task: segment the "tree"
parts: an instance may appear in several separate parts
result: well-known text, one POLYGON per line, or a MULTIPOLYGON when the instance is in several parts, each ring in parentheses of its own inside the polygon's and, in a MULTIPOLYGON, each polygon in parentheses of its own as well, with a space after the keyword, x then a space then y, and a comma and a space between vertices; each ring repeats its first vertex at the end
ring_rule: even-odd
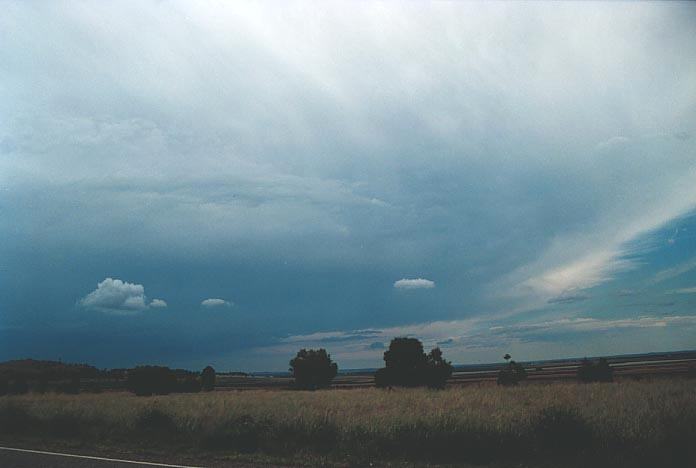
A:
POLYGON ((182 379, 178 380, 177 391, 181 393, 196 393, 201 391, 202 387, 200 380, 198 379, 196 375, 192 373, 192 375, 187 375, 182 379))
POLYGON ((379 387, 404 386, 410 387, 415 386, 428 386, 434 388, 443 388, 447 379, 451 376, 453 369, 450 362, 444 359, 440 348, 434 348, 429 354, 425 354, 422 343, 416 338, 397 337, 392 340, 388 349, 384 354, 385 367, 375 372, 375 384, 379 387))
POLYGON ((444 359, 440 348, 436 347, 427 355, 426 372, 426 385, 431 388, 436 388, 440 389, 444 388, 447 380, 451 375, 453 371, 453 367, 450 362, 444 359))
POLYGON ((212 366, 206 366, 201 373, 201 386, 203 391, 213 391, 216 383, 216 372, 212 366))
POLYGON ((167 394, 176 390, 177 385, 177 381, 175 373, 167 367, 157 366, 139 366, 132 369, 127 372, 126 385, 127 389, 139 396, 149 396, 155 394, 167 394))
POLYGON ((519 382, 527 378, 527 374, 526 371, 522 365, 511 359, 510 354, 505 354, 504 358, 507 362, 505 366, 498 372, 497 385, 512 386, 518 385, 519 382))
POLYGON ((324 348, 316 350, 312 349, 302 349, 297 353, 296 357, 290 360, 290 370, 295 380, 295 385, 299 388, 312 390, 329 386, 332 379, 336 376, 338 369, 337 364, 332 361, 330 356, 324 348))
POLYGON ((585 358, 584 358, 577 370, 577 376, 580 381, 585 383, 592 382, 613 382, 613 370, 605 358, 600 358, 597 362, 593 362, 585 358))

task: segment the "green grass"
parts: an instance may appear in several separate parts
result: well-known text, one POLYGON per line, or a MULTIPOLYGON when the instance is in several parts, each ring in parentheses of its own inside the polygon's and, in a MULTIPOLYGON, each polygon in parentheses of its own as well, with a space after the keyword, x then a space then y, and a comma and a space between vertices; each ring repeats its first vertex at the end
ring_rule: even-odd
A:
POLYGON ((106 440, 115 447, 152 447, 210 454, 262 454, 295 461, 305 455, 333 463, 362 465, 368 462, 389 460, 453 464, 464 463, 524 466, 558 466, 559 460, 569 466, 586 466, 590 459, 595 465, 620 466, 688 466, 696 460, 696 381, 667 380, 652 382, 626 382, 610 384, 571 384, 529 385, 511 389, 492 386, 450 388, 446 390, 400 389, 389 391, 375 389, 331 390, 313 392, 273 391, 216 392, 207 394, 184 394, 144 398, 122 393, 74 395, 26 395, 0 398, 0 439, 37 436, 49 440, 79 441, 86 444, 106 440))

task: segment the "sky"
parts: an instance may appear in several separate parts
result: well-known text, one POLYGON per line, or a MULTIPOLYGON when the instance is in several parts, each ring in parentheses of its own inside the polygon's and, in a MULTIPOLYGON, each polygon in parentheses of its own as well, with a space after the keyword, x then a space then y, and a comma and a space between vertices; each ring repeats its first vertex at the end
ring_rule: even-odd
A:
POLYGON ((282 371, 300 347, 326 348, 341 368, 379 367, 391 337, 413 335, 457 364, 501 361, 504 352, 522 360, 692 349, 696 346, 696 3, 520 3, 320 2, 309 3, 169 2, 42 2, 2 0, 0 32, 0 360, 24 358, 57 359, 114 368, 149 363, 196 369, 211 364, 218 370, 282 371))

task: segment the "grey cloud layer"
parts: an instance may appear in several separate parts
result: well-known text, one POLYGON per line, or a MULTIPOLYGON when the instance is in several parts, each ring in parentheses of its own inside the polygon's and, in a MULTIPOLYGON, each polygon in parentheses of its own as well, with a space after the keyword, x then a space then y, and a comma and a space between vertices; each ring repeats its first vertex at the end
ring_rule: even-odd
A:
MULTIPOLYGON (((569 307, 585 298, 584 291, 636 266, 627 256, 646 247, 632 243, 696 206, 696 7, 691 4, 564 4, 556 5, 476 4, 244 4, 145 1, 116 5, 5 3, 0 21, 0 100, 7 118, 0 120, 0 252, 41 248, 50 251, 110 252, 117 256, 229 266, 248 259, 269 269, 288 264, 321 271, 343 268, 361 276, 377 270, 387 272, 383 289, 407 301, 424 295, 439 300, 422 320, 442 323, 445 312, 464 318, 494 313, 512 314, 546 305, 569 307), (403 285, 428 286, 419 276, 437 279, 437 288, 411 295, 391 290, 391 280, 404 277, 403 285)), ((364 301, 380 311, 382 323, 403 324, 401 303, 387 307, 364 301)), ((122 308, 148 305, 136 290, 120 302, 122 308)), ((357 314, 352 302, 336 305, 335 315, 357 314)), ((296 309, 312 309, 312 297, 294 298, 296 309)), ((225 292, 198 292, 189 302, 197 305, 202 295, 225 292)), ((365 314, 363 328, 376 314, 365 314)))

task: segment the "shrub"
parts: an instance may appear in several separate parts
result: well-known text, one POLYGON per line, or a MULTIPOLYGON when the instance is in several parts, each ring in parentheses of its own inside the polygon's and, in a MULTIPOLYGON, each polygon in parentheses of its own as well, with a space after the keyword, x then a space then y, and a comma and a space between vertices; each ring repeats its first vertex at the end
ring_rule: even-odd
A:
POLYGON ((392 339, 388 350, 384 352, 385 368, 379 369, 375 374, 375 383, 377 387, 404 386, 408 387, 421 386, 427 386, 433 388, 444 388, 446 381, 451 375, 453 368, 450 362, 444 359, 440 348, 434 348, 427 356, 419 339, 401 337, 392 339))
POLYGON ((451 375, 453 371, 453 367, 450 362, 444 359, 442 355, 442 351, 436 347, 428 354, 426 363, 425 376, 425 383, 428 387, 441 389, 444 388, 447 380, 451 375))
POLYGON ((155 366, 139 366, 128 371, 126 383, 126 388, 132 392, 139 396, 150 396, 154 394, 167 394, 173 392, 176 388, 177 382, 175 374, 167 367, 155 366))
POLYGON ((196 393, 201 391, 202 387, 200 380, 194 376, 186 376, 183 380, 179 381, 177 387, 177 391, 183 393, 196 393))
POLYGON ((518 383, 527 378, 527 373, 522 365, 512 360, 504 368, 499 371, 496 384, 506 386, 514 386, 520 384, 518 383))
POLYGON ((591 382, 613 382, 613 370, 605 358, 601 358, 596 362, 592 362, 585 358, 581 363, 577 371, 577 378, 582 382, 588 383, 591 382))
POLYGON ((203 391, 213 391, 216 383, 216 373, 213 367, 207 366, 201 373, 201 386, 203 391))
POLYGON ((332 362, 330 355, 323 349, 313 350, 315 349, 301 349, 297 354, 290 362, 290 370, 295 380, 295 385, 299 388, 312 390, 329 386, 332 379, 336 376, 338 368, 336 363, 332 362))
POLYGON ((393 379, 389 374, 389 370, 386 368, 380 368, 375 372, 374 377, 376 387, 381 388, 385 388, 390 386, 393 379))

